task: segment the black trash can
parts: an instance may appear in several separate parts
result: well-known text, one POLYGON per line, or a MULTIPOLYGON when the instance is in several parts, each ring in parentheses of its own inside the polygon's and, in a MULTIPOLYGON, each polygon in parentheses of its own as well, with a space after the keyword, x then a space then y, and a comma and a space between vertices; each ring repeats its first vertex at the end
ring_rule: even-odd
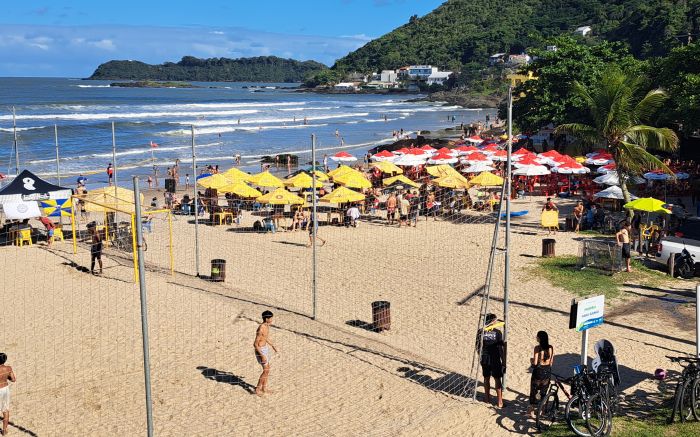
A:
POLYGON ((211 271, 210 280, 213 282, 224 282, 226 275, 226 260, 222 259, 213 259, 211 262, 211 271))
POLYGON ((390 302, 386 301, 376 301, 371 303, 372 309, 373 327, 376 332, 380 332, 384 330, 390 330, 391 323, 390 306, 390 302))

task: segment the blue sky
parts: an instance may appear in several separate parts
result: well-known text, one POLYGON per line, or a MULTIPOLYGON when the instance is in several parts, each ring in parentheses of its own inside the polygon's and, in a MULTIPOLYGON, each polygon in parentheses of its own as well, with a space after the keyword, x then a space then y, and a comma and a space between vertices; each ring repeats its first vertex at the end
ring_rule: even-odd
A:
POLYGON ((273 55, 303 60, 312 59, 331 65, 336 59, 408 21, 411 14, 424 15, 442 3, 438 0, 328 0, 320 1, 268 0, 264 1, 220 0, 123 1, 111 2, 96 0, 57 1, 53 0, 4 1, 0 18, 0 76, 49 76, 84 77, 90 75, 97 65, 111 59, 132 59, 152 63, 178 60, 185 55, 204 57, 240 57, 273 55))

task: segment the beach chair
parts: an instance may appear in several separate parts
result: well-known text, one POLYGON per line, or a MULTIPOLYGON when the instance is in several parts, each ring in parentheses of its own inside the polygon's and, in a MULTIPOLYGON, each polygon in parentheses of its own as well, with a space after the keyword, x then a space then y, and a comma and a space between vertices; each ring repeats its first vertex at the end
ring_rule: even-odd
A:
POLYGON ((62 229, 63 228, 58 227, 54 229, 53 241, 65 241, 64 235, 62 229))
POLYGON ((31 233, 31 229, 21 229, 16 232, 16 237, 15 244, 19 246, 23 246, 26 242, 29 246, 33 245, 31 233))

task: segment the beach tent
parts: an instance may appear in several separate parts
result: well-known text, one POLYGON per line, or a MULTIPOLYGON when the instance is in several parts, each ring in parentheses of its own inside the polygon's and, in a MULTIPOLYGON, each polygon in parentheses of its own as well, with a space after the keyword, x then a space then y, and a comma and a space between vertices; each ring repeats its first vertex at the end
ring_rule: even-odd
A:
POLYGON ((336 189, 332 192, 320 198, 320 202, 321 201, 338 204, 352 202, 356 202, 365 199, 365 195, 342 186, 336 189))
POLYGON ((265 171, 252 176, 250 180, 251 184, 262 187, 275 187, 279 188, 284 187, 284 182, 280 179, 273 175, 269 171, 265 171))
POLYGON ((404 185, 408 185, 417 188, 421 185, 411 180, 403 175, 399 175, 399 176, 392 177, 384 179, 383 180, 383 186, 387 186, 391 185, 396 182, 399 182, 404 185))
POLYGON ((249 181, 252 176, 248 173, 241 170, 235 167, 233 167, 222 174, 231 181, 245 181, 245 182, 249 181))
POLYGON ((205 188, 210 189, 215 189, 217 190, 222 187, 231 184, 233 180, 230 180, 222 174, 217 173, 197 180, 197 184, 205 188))
POLYGON ((70 198, 72 193, 70 189, 58 186, 45 181, 27 170, 23 170, 14 180, 0 191, 0 203, 7 219, 21 219, 32 218, 41 216, 41 212, 39 208, 38 201, 47 200, 64 200, 70 198))
POLYGON ((222 193, 224 194, 229 193, 234 194, 240 197, 247 198, 256 198, 262 196, 262 193, 254 188, 250 187, 247 183, 241 181, 237 181, 225 186, 218 189, 218 193, 222 193))
POLYGON ((362 173, 356 171, 352 171, 341 175, 334 178, 334 181, 347 187, 360 189, 371 188, 372 184, 366 179, 362 173))
POLYGON ((505 180, 501 177, 488 172, 484 172, 469 181, 470 185, 476 185, 489 187, 496 186, 502 186, 504 181, 505 180))
POLYGON ((300 197, 290 192, 283 188, 279 188, 274 191, 269 193, 262 196, 257 199, 258 202, 266 204, 279 205, 292 205, 294 204, 303 205, 305 201, 300 197))
POLYGON ((390 162, 383 161, 381 162, 376 162, 370 165, 379 169, 382 173, 395 174, 402 174, 403 170, 396 165, 390 162))

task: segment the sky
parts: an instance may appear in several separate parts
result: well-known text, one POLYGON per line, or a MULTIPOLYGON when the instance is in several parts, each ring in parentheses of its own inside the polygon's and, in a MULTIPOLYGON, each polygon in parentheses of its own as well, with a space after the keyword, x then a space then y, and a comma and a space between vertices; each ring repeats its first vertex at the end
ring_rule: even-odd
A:
POLYGON ((12 1, 5 0, 0 17, 0 76, 88 77, 100 63, 115 59, 130 59, 150 63, 175 62, 184 56, 233 58, 271 55, 302 60, 315 60, 328 65, 353 50, 407 22, 412 15, 424 16, 445 0, 265 0, 256 2, 247 0, 123 0, 116 2, 93 0, 34 0, 12 1))

